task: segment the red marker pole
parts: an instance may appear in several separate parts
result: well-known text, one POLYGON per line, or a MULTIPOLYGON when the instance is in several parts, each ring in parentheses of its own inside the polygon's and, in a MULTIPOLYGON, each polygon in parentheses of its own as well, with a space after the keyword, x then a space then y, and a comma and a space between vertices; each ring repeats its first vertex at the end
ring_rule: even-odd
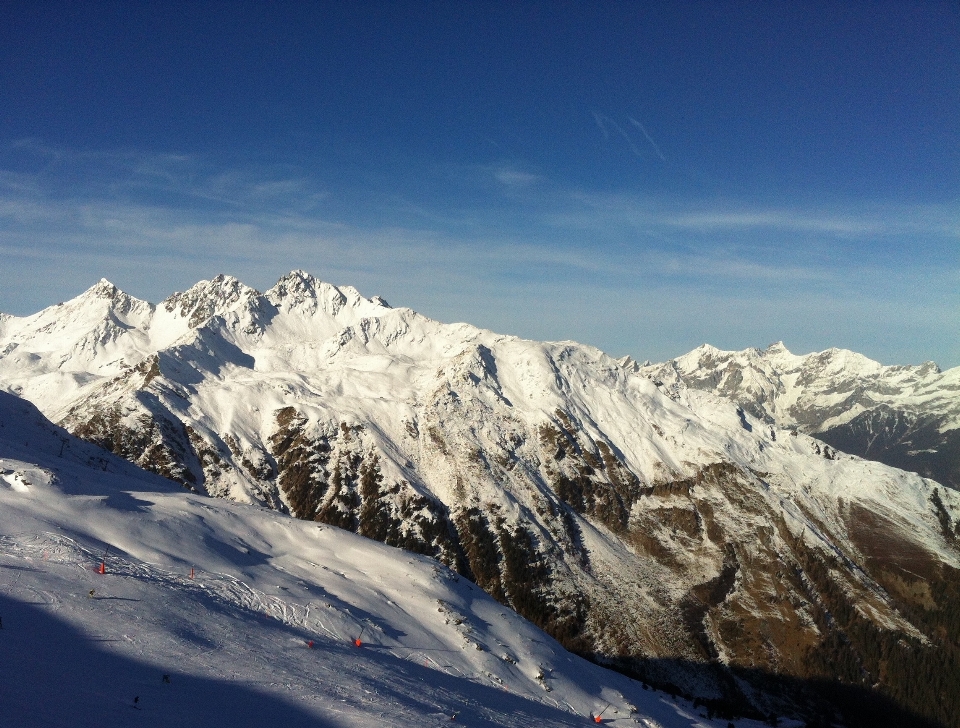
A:
POLYGON ((314 647, 314 642, 313 640, 309 640, 307 643, 308 648, 312 648, 311 649, 314 647))
POLYGON ((106 572, 105 562, 109 551, 109 546, 106 547, 101 563, 97 570, 99 574, 105 574, 106 572))
POLYGON ((190 575, 189 577, 192 581, 195 577, 195 574, 194 569, 195 568, 191 567, 190 575))
POLYGON ((355 646, 359 648, 363 645, 362 644, 361 638, 363 633, 366 627, 362 627, 360 633, 354 642, 355 646))

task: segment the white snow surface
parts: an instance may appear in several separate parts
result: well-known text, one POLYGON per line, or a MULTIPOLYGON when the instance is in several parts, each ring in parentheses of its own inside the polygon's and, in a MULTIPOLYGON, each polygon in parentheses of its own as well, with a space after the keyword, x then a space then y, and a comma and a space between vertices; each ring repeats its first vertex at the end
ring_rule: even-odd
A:
POLYGON ((0 703, 2 724, 12 726, 348 726, 570 726, 590 724, 601 711, 603 725, 657 727, 726 725, 726 721, 709 721, 691 706, 566 653, 555 641, 438 563, 329 527, 293 519, 261 508, 195 495, 74 438, 45 420, 27 401, 0 393, 0 703))

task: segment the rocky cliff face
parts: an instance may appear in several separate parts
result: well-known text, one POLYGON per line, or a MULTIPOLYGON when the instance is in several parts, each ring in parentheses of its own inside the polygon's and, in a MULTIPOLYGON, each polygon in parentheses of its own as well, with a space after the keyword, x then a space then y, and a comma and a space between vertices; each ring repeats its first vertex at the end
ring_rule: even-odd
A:
POLYGON ((711 710, 802 711, 827 718, 868 688, 940 721, 960 714, 956 693, 960 599, 960 494, 918 476, 854 457, 781 424, 776 391, 757 405, 735 404, 680 379, 652 382, 651 372, 578 344, 523 341, 461 324, 445 325, 295 271, 263 295, 226 276, 203 283, 154 307, 117 292, 106 298, 95 292, 24 319, 7 319, 0 334, 0 383, 56 417, 73 432, 192 489, 283 510, 298 518, 322 521, 443 561, 583 655, 710 701, 711 710), (811 687, 819 677, 846 688, 838 694, 811 687), (107 320, 117 333, 90 338, 107 320))
POLYGON ((736 402, 745 411, 764 422, 810 434, 838 449, 929 477, 952 489, 960 489, 960 367, 943 372, 932 362, 914 366, 885 366, 853 352, 835 349, 803 356, 792 355, 780 342, 765 350, 721 351, 707 345, 669 362, 637 368, 675 397, 679 387, 710 391, 736 402))

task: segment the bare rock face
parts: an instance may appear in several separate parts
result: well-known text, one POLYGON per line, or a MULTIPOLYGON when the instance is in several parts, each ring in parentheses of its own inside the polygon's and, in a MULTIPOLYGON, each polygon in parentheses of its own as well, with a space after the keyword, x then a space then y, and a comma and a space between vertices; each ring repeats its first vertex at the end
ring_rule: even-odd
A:
POLYGON ((706 345, 667 363, 637 367, 641 372, 677 397, 681 387, 713 392, 735 402, 744 410, 763 422, 813 435, 836 449, 923 475, 955 490, 960 489, 960 367, 943 372, 932 362, 914 366, 884 366, 852 351, 833 349, 804 356, 793 355, 779 342, 764 350, 722 351, 706 345))
POLYGON ((523 341, 461 324, 445 325, 294 271, 264 295, 223 276, 157 306, 110 297, 88 294, 56 310, 2 322, 0 386, 31 400, 68 429, 148 469, 206 494, 255 503, 348 530, 446 563, 580 654, 659 685, 695 696, 717 715, 795 713, 809 720, 855 720, 871 704, 956 724, 960 657, 960 494, 917 475, 861 459, 802 432, 818 411, 828 427, 845 427, 872 410, 865 404, 909 380, 928 392, 934 369, 876 375, 874 389, 858 384, 873 368, 851 354, 845 364, 835 355, 776 376, 706 349, 692 362, 642 368, 578 344, 523 341), (76 349, 104 320, 121 321, 117 334, 76 349), (820 386, 817 371, 833 375, 829 407, 805 392, 820 386), (850 417, 836 402, 860 408, 850 417))

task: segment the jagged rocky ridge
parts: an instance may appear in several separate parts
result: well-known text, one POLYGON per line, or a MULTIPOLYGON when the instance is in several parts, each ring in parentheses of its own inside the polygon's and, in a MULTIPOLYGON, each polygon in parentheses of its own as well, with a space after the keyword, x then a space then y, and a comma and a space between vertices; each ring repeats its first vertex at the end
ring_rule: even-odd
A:
POLYGON ((76 299, 28 317, 0 321, 0 385, 29 399, 71 431, 200 492, 254 502, 333 525, 440 559, 583 655, 707 700, 716 710, 797 711, 826 720, 855 702, 856 688, 873 689, 936 721, 957 725, 960 652, 960 495, 918 476, 854 457, 706 391, 664 392, 635 365, 579 344, 530 342, 459 324, 443 324, 295 271, 263 294, 223 275, 154 306, 132 298, 104 280, 76 299), (809 679, 830 681, 815 691, 809 679))
POLYGON ((928 477, 956 490, 960 488, 960 366, 943 372, 934 362, 911 366, 884 366, 852 351, 832 349, 803 356, 793 355, 780 341, 764 350, 722 351, 706 344, 672 361, 637 368, 675 398, 682 386, 712 392, 733 400, 747 412, 766 423, 811 434, 835 448, 928 477))

